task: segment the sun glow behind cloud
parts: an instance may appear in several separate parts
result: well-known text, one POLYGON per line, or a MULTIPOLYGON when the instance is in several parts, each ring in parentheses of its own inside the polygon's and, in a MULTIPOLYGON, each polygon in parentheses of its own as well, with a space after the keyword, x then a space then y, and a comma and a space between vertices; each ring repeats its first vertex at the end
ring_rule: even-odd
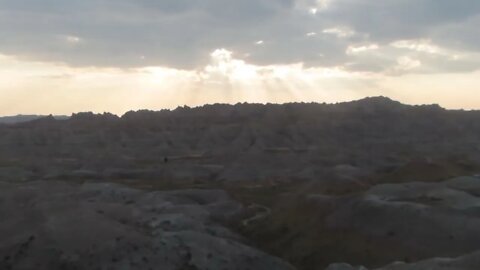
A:
POLYGON ((155 109, 220 102, 277 102, 308 101, 333 102, 360 98, 370 95, 384 95, 413 103, 438 103, 449 108, 480 108, 480 99, 473 94, 477 88, 480 68, 480 53, 478 27, 480 20, 480 2, 475 0, 449 1, 418 1, 414 4, 402 0, 382 1, 360 0, 261 0, 230 1, 227 8, 222 0, 182 1, 120 0, 99 2, 95 0, 69 1, 54 0, 47 3, 33 0, 5 1, 0 4, 0 115, 22 113, 68 113, 76 111, 112 111, 116 113, 143 108, 155 109))
MULTIPOLYGON (((211 62, 202 69, 194 71, 176 71, 182 74, 176 78, 183 78, 183 104, 194 105, 217 102, 233 103, 240 102, 258 102, 262 103, 273 102, 314 101, 329 101, 354 99, 360 95, 348 89, 353 85, 360 86, 367 83, 372 79, 371 75, 344 71, 340 68, 307 68, 301 63, 282 65, 273 65, 261 66, 250 64, 243 60, 235 58, 233 52, 223 49, 217 49, 210 54, 211 62)), ((157 82, 165 82, 164 73, 172 73, 171 69, 165 69, 154 67, 148 67, 141 70, 151 74, 155 78, 163 78, 157 82)), ((178 81, 173 80, 175 85, 178 81)), ((172 82, 171 77, 168 81, 172 82)))
POLYGON ((367 74, 347 72, 341 68, 306 68, 302 63, 282 65, 257 66, 235 58, 233 52, 223 49, 218 49, 210 54, 211 59, 209 64, 199 70, 184 70, 162 67, 149 67, 129 69, 101 68, 75 68, 59 64, 35 62, 0 55, 0 77, 9 79, 0 81, 0 95, 5 97, 0 101, 1 115, 21 113, 45 113, 68 114, 72 112, 90 110, 98 112, 109 111, 120 114, 131 109, 147 108, 151 109, 172 108, 184 104, 192 106, 218 102, 226 103, 247 102, 261 102, 324 101, 350 100, 361 97, 361 92, 348 90, 364 87, 373 79, 367 74))
MULTIPOLYGON (((413 104, 417 101, 411 96, 417 96, 409 90, 410 95, 405 95, 405 87, 419 88, 409 84, 409 80, 422 81, 425 86, 428 82, 421 74, 416 77, 402 76, 392 78, 382 74, 350 71, 341 66, 335 67, 307 67, 302 63, 263 66, 251 64, 244 60, 236 58, 235 53, 226 49, 216 49, 210 55, 210 62, 202 68, 191 70, 185 70, 155 66, 125 69, 113 68, 76 68, 61 64, 37 62, 0 55, 0 94, 3 98, 0 102, 0 115, 5 115, 21 113, 66 114, 79 111, 110 112, 121 114, 129 110, 174 108, 180 105, 196 106, 208 103, 226 103, 249 102, 265 103, 302 102, 333 102, 353 100, 370 95, 387 95, 413 104)), ((444 83, 431 84, 428 88, 422 89, 422 94, 430 97, 431 102, 437 102, 445 106, 455 108, 461 107, 462 101, 452 102, 452 93, 444 90, 449 86, 453 86, 452 81, 444 80, 445 74, 426 76, 437 79, 444 83), (441 91, 442 95, 436 95, 436 90, 441 91)), ((471 99, 474 94, 475 81, 468 76, 460 74, 452 77, 464 87, 462 100, 471 99)), ((398 69, 414 69, 420 66, 422 62, 406 57, 398 58, 398 69)), ((479 104, 469 101, 470 108, 478 108, 479 104)), ((377 49, 372 46, 366 46, 365 49, 377 49)))

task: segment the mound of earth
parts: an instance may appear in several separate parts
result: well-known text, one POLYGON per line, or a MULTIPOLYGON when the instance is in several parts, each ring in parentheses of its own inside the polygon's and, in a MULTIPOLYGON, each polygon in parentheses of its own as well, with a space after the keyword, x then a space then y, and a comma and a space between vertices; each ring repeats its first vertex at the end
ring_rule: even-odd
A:
POLYGON ((147 192, 112 184, 87 184, 81 185, 52 182, 34 182, 25 184, 0 184, 0 269, 8 270, 97 269, 176 269, 294 269, 288 263, 246 245, 241 237, 221 225, 221 221, 226 219, 242 210, 242 206, 231 200, 225 192, 217 190, 190 190, 159 192, 147 192))
POLYGON ((258 240, 258 244, 278 255, 289 260, 301 269, 316 269, 327 266, 333 262, 345 262, 355 265, 364 265, 371 268, 380 267, 395 261, 413 262, 436 257, 457 257, 480 250, 480 177, 460 177, 440 182, 419 182, 376 185, 360 193, 334 196, 318 194, 285 196, 283 205, 275 207, 269 217, 252 224, 244 230, 258 240))
MULTIPOLYGON (((444 270, 476 270, 480 268, 480 252, 475 252, 475 253, 459 257, 454 259, 450 258, 435 258, 429 259, 414 263, 396 262, 384 267, 375 269, 376 270, 444 270)), ((366 267, 360 266, 355 267, 345 263, 336 263, 331 265, 325 270, 368 270, 366 267)))

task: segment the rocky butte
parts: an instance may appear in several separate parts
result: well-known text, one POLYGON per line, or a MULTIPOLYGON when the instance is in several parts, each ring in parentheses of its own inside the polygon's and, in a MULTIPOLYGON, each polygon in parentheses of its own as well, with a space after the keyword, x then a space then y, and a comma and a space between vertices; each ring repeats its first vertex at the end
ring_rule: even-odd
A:
POLYGON ((128 112, 121 117, 111 114, 78 113, 68 117, 7 118, 0 125, 0 269, 78 269, 252 269, 347 270, 362 269, 395 270, 473 270, 480 269, 480 111, 447 110, 435 105, 409 106, 381 96, 333 105, 316 103, 209 105, 194 108, 180 107, 174 110, 128 112))

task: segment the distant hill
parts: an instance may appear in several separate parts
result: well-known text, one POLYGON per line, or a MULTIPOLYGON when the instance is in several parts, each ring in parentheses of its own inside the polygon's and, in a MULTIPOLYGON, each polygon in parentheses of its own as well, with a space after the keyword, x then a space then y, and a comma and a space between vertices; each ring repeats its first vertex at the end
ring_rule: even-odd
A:
MULTIPOLYGON (((17 123, 28 122, 34 120, 35 120, 46 117, 48 116, 40 115, 17 115, 15 116, 8 116, 0 117, 0 123, 7 124, 12 124, 17 123)), ((60 115, 58 116, 53 116, 55 119, 62 120, 70 118, 68 116, 60 115)))
POLYGON ((340 165, 359 167, 368 172, 392 168, 417 159, 460 159, 480 161, 480 111, 448 111, 436 105, 410 106, 382 97, 373 97, 356 101, 334 104, 304 103, 274 104, 214 104, 194 108, 180 107, 174 110, 128 112, 121 117, 111 114, 79 113, 62 122, 51 116, 43 118, 20 116, 15 119, 32 121, 0 126, 0 161, 22 160, 22 173, 36 177, 50 177, 55 173, 58 177, 78 171, 75 177, 86 176, 93 178, 130 178, 183 180, 190 179, 228 181, 264 181, 287 179, 320 179, 340 165))

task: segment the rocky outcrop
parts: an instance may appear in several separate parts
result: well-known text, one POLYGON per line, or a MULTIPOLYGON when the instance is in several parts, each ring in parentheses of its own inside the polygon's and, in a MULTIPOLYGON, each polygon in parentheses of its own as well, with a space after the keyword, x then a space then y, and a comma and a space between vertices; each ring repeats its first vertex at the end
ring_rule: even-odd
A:
MULTIPOLYGON (((435 258, 429 259, 414 263, 407 263, 399 261, 384 267, 375 269, 376 270, 443 270, 475 270, 479 269, 480 265, 480 252, 477 252, 470 254, 456 258, 435 258)), ((348 264, 344 263, 335 263, 326 268, 326 270, 369 270, 364 267, 354 267, 348 264)))
POLYGON ((480 162, 479 148, 480 114, 475 111, 449 111, 436 106, 407 106, 383 97, 338 104, 295 103, 282 105, 266 104, 209 105, 196 108, 181 108, 174 110, 129 112, 121 117, 110 114, 79 113, 62 122, 51 117, 13 125, 0 125, 0 167, 8 166, 25 171, 29 179, 47 178, 54 175, 76 178, 80 177, 109 180, 120 176, 124 178, 176 180, 194 179, 233 182, 251 181, 318 180, 328 174, 338 174, 342 181, 352 181, 351 176, 360 173, 351 168, 359 168, 362 175, 392 169, 396 174, 388 176, 405 182, 404 174, 418 169, 434 171, 417 176, 428 176, 435 180, 442 180, 445 175, 436 173, 442 168, 434 165, 422 166, 413 165, 403 171, 394 171, 400 166, 415 159, 423 158, 433 160, 452 158, 457 162, 466 161, 465 166, 457 166, 445 172, 450 176, 478 173, 478 167, 470 167, 470 163, 480 162), (108 173, 119 168, 123 172, 119 175, 108 173), (92 174, 71 174, 76 171, 88 171, 92 174), (11 164, 10 159, 22 160, 20 164, 11 164))
POLYGON ((0 193, 0 269, 38 270, 67 269, 245 269, 294 269, 288 263, 246 245, 241 237, 221 225, 222 221, 242 210, 242 206, 231 200, 225 192, 217 190, 186 190, 162 192, 146 192, 111 184, 90 184, 78 185, 50 182, 35 182, 20 185, 2 184, 0 193))
MULTIPOLYGON (((301 268, 310 269, 320 266, 325 267, 333 262, 344 262, 354 265, 363 265, 372 270, 395 261, 403 261, 407 264, 435 257, 454 258, 480 250, 480 177, 459 177, 440 182, 420 182, 389 184, 380 184, 353 194, 334 195, 322 194, 298 195, 283 198, 283 205, 275 207, 269 217, 264 220, 252 225, 248 232, 253 235, 265 248, 290 260, 301 268)), ((347 267, 344 263, 330 267, 347 267)), ((394 266, 385 269, 398 269, 394 266)), ((463 268, 444 268, 448 269, 465 269, 463 268)), ((480 264, 474 265, 480 268, 480 264)))
POLYGON ((475 270, 480 268, 480 252, 475 253, 459 257, 454 259, 450 258, 437 258, 429 259, 415 263, 411 263, 397 262, 385 267, 376 270, 425 270, 429 269, 440 270, 475 270))

